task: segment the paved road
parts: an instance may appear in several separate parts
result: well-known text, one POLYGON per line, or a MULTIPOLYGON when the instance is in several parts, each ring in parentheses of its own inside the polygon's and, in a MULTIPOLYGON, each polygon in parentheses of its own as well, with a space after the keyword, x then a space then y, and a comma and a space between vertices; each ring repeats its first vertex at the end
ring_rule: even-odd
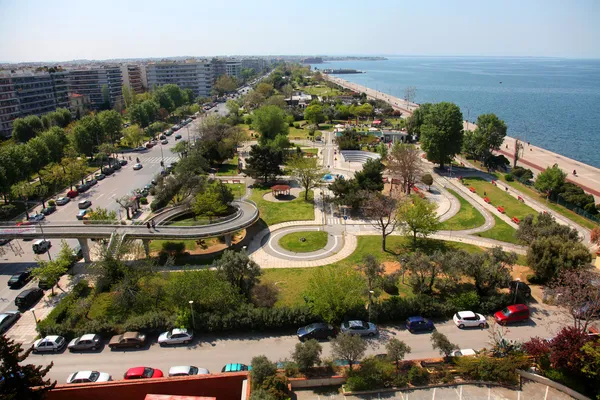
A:
MULTIPOLYGON (((272 360, 281 360, 288 358, 298 340, 294 335, 271 336, 259 333, 244 335, 204 335, 191 345, 168 348, 160 348, 154 338, 148 349, 112 351, 106 347, 97 353, 85 354, 73 353, 30 355, 28 361, 37 364, 47 364, 53 360, 54 366, 48 376, 63 383, 70 373, 80 370, 97 370, 109 373, 116 379, 120 378, 128 368, 136 366, 148 366, 161 369, 166 373, 171 366, 180 365, 193 365, 206 368, 213 372, 218 372, 226 363, 237 362, 249 364, 252 357, 263 354, 272 360)), ((414 359, 440 356, 432 348, 430 342, 430 334, 411 334, 403 328, 393 327, 382 327, 380 336, 369 340, 368 354, 379 354, 385 352, 385 344, 389 338, 395 337, 406 342, 413 349, 409 358, 414 359)), ((506 338, 525 340, 532 336, 549 337, 554 335, 564 322, 564 318, 547 306, 533 313, 533 318, 529 324, 511 327, 506 334, 506 338)), ((481 349, 490 346, 489 329, 477 329, 459 330, 452 321, 438 324, 437 329, 448 336, 451 341, 463 348, 481 349)), ((331 348, 329 343, 323 342, 323 357, 331 357, 331 348)))

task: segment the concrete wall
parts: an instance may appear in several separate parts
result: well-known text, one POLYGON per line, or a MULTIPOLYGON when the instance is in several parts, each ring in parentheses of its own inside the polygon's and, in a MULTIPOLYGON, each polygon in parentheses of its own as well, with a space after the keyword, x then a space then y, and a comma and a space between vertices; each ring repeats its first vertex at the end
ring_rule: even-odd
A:
POLYGON ((523 378, 546 385, 553 388, 565 393, 576 399, 581 400, 591 400, 590 398, 579 393, 561 384, 539 375, 531 373, 525 371, 517 370, 517 373, 523 378))

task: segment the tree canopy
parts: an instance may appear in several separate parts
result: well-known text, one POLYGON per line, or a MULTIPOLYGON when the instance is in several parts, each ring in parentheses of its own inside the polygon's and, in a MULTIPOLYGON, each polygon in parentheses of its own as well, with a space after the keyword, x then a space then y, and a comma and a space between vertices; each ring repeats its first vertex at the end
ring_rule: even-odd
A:
POLYGON ((273 105, 268 105, 259 108, 254 111, 252 121, 252 127, 261 134, 260 141, 263 144, 275 138, 279 134, 288 134, 289 128, 284 111, 278 107, 273 105))
POLYGON ((420 128, 421 140, 421 145, 426 154, 428 160, 438 164, 442 167, 453 159, 456 154, 460 153, 462 147, 463 135, 463 116, 458 106, 452 103, 442 102, 430 106, 424 116, 423 123, 420 128))

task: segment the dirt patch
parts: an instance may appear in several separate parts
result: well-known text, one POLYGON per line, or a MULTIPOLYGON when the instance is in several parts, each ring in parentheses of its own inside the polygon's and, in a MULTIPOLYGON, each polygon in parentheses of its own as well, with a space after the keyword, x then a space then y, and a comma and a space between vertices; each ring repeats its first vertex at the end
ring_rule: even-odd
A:
POLYGON ((534 273, 533 272, 530 267, 522 265, 514 265, 512 269, 512 273, 511 274, 513 279, 519 279, 524 282, 529 283, 526 277, 534 273))
MULTIPOLYGON (((194 249, 190 249, 186 248, 185 252, 190 255, 201 255, 215 253, 223 250, 227 248, 226 243, 221 241, 220 238, 210 238, 206 239, 203 239, 196 241, 196 246, 194 249)), ((246 235, 246 229, 238 232, 232 237, 232 245, 238 244, 245 239, 246 235)), ((151 257, 158 257, 161 251, 155 251, 151 253, 151 257)))
POLYGON ((385 275, 393 273, 400 270, 401 266, 400 262, 396 261, 386 261, 388 262, 383 262, 384 271, 385 275))

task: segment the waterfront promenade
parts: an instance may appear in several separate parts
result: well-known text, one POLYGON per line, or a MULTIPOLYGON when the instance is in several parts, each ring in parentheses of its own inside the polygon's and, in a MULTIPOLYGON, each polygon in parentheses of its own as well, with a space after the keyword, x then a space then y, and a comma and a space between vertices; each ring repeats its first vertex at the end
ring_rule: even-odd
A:
MULTIPOLYGON (((517 165, 532 169, 534 173, 542 172, 546 167, 549 167, 557 163, 563 171, 567 173, 567 180, 578 185, 586 191, 594 196, 597 202, 600 202, 600 169, 572 159, 531 144, 525 142, 517 165), (574 169, 578 175, 573 175, 574 169)), ((398 109, 406 116, 410 116, 419 105, 415 103, 408 103, 406 100, 350 82, 340 78, 324 74, 325 79, 344 87, 357 92, 363 92, 367 94, 368 98, 382 100, 388 102, 394 109, 398 109)), ((499 152, 504 155, 512 162, 514 154, 515 142, 515 138, 507 136, 499 152)), ((475 123, 464 121, 464 130, 472 130, 476 129, 475 123)))

